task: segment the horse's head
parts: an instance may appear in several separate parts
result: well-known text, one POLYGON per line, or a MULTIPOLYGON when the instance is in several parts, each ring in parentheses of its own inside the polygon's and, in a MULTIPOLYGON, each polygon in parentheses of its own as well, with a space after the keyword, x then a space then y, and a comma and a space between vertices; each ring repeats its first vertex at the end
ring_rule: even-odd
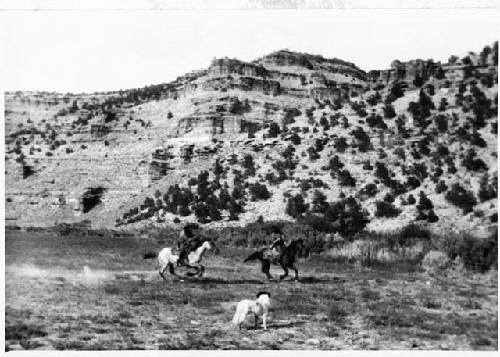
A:
POLYGON ((213 240, 207 240, 203 243, 202 247, 203 246, 208 250, 213 250, 215 254, 219 254, 219 249, 213 240))
POLYGON ((294 245, 296 249, 298 249, 302 250, 306 247, 305 246, 304 242, 302 238, 300 238, 292 242, 294 245))

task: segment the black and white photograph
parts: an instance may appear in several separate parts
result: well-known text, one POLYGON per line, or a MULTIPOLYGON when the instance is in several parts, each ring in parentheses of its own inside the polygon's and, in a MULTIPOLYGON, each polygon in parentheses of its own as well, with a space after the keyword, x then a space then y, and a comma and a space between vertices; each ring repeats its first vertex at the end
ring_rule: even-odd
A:
POLYGON ((3 253, 3 352, 20 351, 225 350, 392 351, 498 351, 498 49, 500 6, 498 1, 368 1, 364 0, 110 1, 7 1, 0 3, 0 111, 3 116, 3 253))

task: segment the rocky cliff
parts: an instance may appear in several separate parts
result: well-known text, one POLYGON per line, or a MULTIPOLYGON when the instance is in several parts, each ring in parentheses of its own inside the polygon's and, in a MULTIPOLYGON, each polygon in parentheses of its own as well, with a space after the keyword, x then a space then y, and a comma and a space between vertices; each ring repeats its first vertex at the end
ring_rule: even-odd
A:
POLYGON ((89 219, 97 226, 127 226, 152 222, 163 225, 185 220, 197 220, 207 224, 243 224, 263 216, 268 219, 287 219, 324 218, 324 212, 313 209, 319 197, 329 205, 351 196, 364 208, 371 229, 384 229, 417 220, 441 229, 456 227, 466 229, 476 222, 484 231, 496 223, 497 194, 481 192, 481 186, 492 187, 497 175, 497 48, 496 44, 481 52, 444 64, 427 61, 393 62, 390 69, 366 72, 346 61, 284 50, 275 52, 251 62, 225 58, 214 59, 207 68, 184 75, 169 83, 124 91, 80 95, 39 92, 6 93, 6 224, 45 225, 89 219), (419 198, 420 190, 432 203, 432 208, 421 209, 407 202, 409 197, 419 198), (208 172, 208 197, 200 193, 200 173, 208 172), (301 195, 305 209, 298 213, 289 208, 297 197, 301 195), (223 195, 230 192, 230 198, 222 205, 223 195), (171 203, 180 195, 184 203, 171 203))

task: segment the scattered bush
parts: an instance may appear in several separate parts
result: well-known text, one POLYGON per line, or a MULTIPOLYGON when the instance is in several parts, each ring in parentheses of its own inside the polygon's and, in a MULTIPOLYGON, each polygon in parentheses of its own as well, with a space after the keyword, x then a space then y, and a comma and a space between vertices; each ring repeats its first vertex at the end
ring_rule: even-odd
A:
POLYGON ((466 269, 475 271, 484 272, 492 268, 497 269, 498 261, 498 236, 496 231, 487 238, 483 239, 475 238, 467 235, 446 237, 442 242, 442 250, 446 252, 451 260, 455 260, 455 258, 460 257, 466 269))
POLYGON ((497 198, 497 179, 496 175, 493 179, 491 185, 489 182, 489 178, 487 172, 481 179, 480 184, 480 188, 478 194, 478 196, 481 202, 483 202, 487 201, 491 199, 497 198))
POLYGON ((366 185, 360 190, 360 194, 365 195, 366 195, 369 197, 374 197, 377 193, 378 192, 376 184, 372 183, 370 183, 366 185))
POLYGON ((476 152, 472 149, 470 149, 467 153, 463 161, 462 160, 462 165, 468 169, 468 170, 475 171, 487 170, 487 166, 484 162, 484 161, 478 158, 475 158, 476 154, 476 152))
POLYGON ((341 153, 345 152, 345 151, 348 146, 347 141, 345 137, 338 137, 340 138, 336 138, 334 142, 334 147, 337 151, 337 152, 341 153))
POLYGON ((385 104, 384 109, 383 107, 384 114, 384 118, 391 119, 396 117, 396 113, 394 107, 390 104, 385 104))
POLYGON ((446 191, 448 187, 447 186, 443 180, 440 180, 438 184, 436 186, 435 191, 438 195, 439 194, 446 191))
POLYGON ((290 138, 290 139, 294 145, 299 145, 301 144, 301 140, 300 136, 296 133, 293 133, 291 137, 290 138))
POLYGON ((307 211, 309 205, 305 204, 305 203, 303 198, 301 194, 296 194, 296 195, 289 198, 286 207, 286 213, 291 216, 295 218, 299 218, 300 217, 307 211))
POLYGON ((391 202, 388 202, 384 200, 385 201, 377 201, 376 203, 376 207, 375 216, 378 217, 397 217, 401 212, 401 210, 396 208, 391 202))
POLYGON ((266 185, 258 183, 250 184, 249 187, 249 191, 251 195, 251 199, 252 201, 261 200, 265 200, 270 199, 271 195, 266 186, 266 185))
POLYGON ((464 211, 464 214, 471 212, 473 207, 477 204, 477 202, 473 194, 469 191, 464 188, 457 183, 456 183, 451 186, 444 198, 454 205, 460 208, 464 211))
POLYGON ((348 170, 340 170, 338 174, 339 184, 342 186, 355 186, 356 184, 356 180, 353 178, 348 170))

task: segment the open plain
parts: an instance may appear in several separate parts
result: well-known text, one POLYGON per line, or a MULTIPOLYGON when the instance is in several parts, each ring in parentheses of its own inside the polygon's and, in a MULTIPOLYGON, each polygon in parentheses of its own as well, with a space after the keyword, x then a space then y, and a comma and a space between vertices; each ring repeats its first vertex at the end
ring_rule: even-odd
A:
MULTIPOLYGON (((156 262, 142 260, 142 252, 161 247, 158 242, 146 239, 70 235, 61 237, 56 233, 13 231, 7 230, 6 238, 6 350, 27 349, 86 350, 147 349, 355 349, 427 349, 496 350, 498 344, 497 271, 481 275, 465 273, 458 275, 452 271, 435 274, 424 272, 419 266, 399 265, 371 267, 333 260, 323 255, 314 255, 299 260, 300 281, 266 282, 258 264, 242 264, 249 249, 222 248, 219 255, 208 254, 204 263, 207 269, 205 277, 181 282, 169 277, 167 284, 158 276, 156 262), (242 331, 237 331, 230 323, 237 301, 255 296, 256 292, 264 289, 271 292, 274 305, 267 331, 253 328, 253 318, 249 318, 242 331)), ((274 266, 270 272, 276 277, 282 272, 274 266)))

